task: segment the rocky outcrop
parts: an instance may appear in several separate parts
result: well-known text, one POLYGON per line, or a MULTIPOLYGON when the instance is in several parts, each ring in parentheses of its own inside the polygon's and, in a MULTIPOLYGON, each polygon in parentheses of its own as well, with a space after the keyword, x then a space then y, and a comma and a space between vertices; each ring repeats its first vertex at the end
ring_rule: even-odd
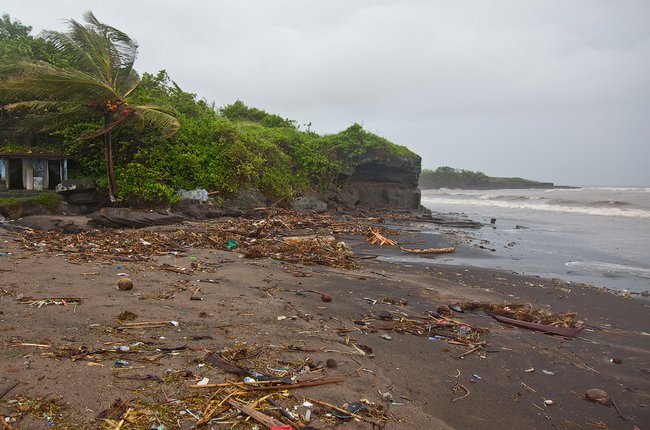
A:
POLYGON ((0 201, 0 215, 9 220, 16 220, 26 216, 37 215, 43 215, 57 213, 59 209, 58 207, 53 209, 46 207, 34 199, 25 198, 21 199, 15 199, 4 203, 0 201))
POLYGON ((101 202, 100 193, 97 191, 95 181, 88 179, 70 179, 64 181, 56 186, 56 191, 62 198, 65 205, 64 212, 67 214, 85 214, 93 212, 99 209, 101 202))
POLYGON ((321 213, 327 211, 328 207, 327 203, 315 196, 299 196, 294 198, 290 205, 292 209, 304 212, 312 212, 321 213))
POLYGON ((126 208, 111 208, 105 207, 90 215, 89 225, 98 226, 103 226, 115 228, 129 227, 138 228, 146 227, 156 225, 165 225, 174 224, 185 220, 185 217, 165 211, 139 211, 126 208))
POLYGON ((345 207, 359 207, 375 209, 404 210, 414 210, 419 208, 421 196, 418 186, 418 180, 421 168, 421 158, 416 155, 394 156, 378 157, 357 166, 353 170, 342 176, 343 186, 334 198, 336 202, 345 207))

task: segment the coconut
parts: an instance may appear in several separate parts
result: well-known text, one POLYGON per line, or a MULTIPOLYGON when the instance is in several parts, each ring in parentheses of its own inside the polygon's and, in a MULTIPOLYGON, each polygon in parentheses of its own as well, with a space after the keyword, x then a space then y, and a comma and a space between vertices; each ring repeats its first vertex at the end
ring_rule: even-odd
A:
POLYGON ((117 288, 122 291, 126 291, 134 289, 133 288, 133 282, 128 278, 120 278, 117 284, 117 288))

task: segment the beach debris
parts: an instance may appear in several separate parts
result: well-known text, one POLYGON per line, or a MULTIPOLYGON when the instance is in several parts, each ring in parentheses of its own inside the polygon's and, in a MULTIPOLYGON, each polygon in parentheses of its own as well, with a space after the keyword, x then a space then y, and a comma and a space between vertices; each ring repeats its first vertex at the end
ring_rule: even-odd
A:
POLYGON ((547 375, 552 376, 556 374, 552 371, 547 370, 543 369, 542 372, 543 373, 547 375))
POLYGON ((16 382, 9 385, 5 388, 1 390, 0 391, 0 399, 1 399, 7 394, 11 391, 17 386, 18 386, 20 382, 16 382))
POLYGON ((533 373, 535 370, 535 369, 531 367, 531 368, 526 369, 525 372, 529 373, 533 373))
POLYGON ((382 339, 390 341, 391 339, 392 341, 392 337, 390 335, 386 334, 382 334, 381 337, 382 339))
MULTIPOLYGON (((161 226, 129 230, 97 229, 85 230, 75 234, 70 234, 61 229, 43 231, 31 230, 21 233, 24 248, 63 256, 70 262, 82 262, 91 258, 96 261, 148 261, 160 255, 174 255, 178 257, 193 248, 224 249, 240 253, 249 258, 266 257, 290 263, 312 265, 316 264, 350 269, 359 267, 359 259, 345 242, 333 238, 343 235, 355 235, 362 236, 368 231, 368 222, 363 218, 346 217, 342 219, 335 219, 329 214, 307 214, 279 208, 265 208, 268 214, 263 220, 254 218, 220 219, 197 222, 191 222, 165 227, 161 226)), ((206 262, 192 261, 192 270, 167 265, 159 268, 184 274, 197 270, 214 271, 214 267, 206 267, 206 262)), ((398 234, 398 232, 384 227, 374 228, 382 234, 387 233, 398 234)))
POLYGON ((244 375, 249 375, 250 371, 241 367, 235 365, 226 360, 217 353, 212 353, 205 358, 206 361, 213 366, 225 371, 229 373, 244 375))
POLYGON ((455 248, 451 247, 437 248, 406 248, 400 245, 396 242, 386 237, 374 228, 370 227, 366 234, 366 241, 372 244, 381 246, 386 245, 398 247, 403 252, 419 254, 440 253, 450 253, 455 252, 455 248))
POLYGON ((119 322, 129 321, 133 321, 137 318, 137 314, 134 313, 129 311, 124 311, 117 315, 116 320, 119 322))
POLYGON ((561 327, 549 326, 541 324, 522 321, 510 318, 500 316, 496 315, 492 315, 497 321, 516 326, 529 329, 543 332, 549 334, 553 334, 562 336, 567 337, 571 337, 575 336, 580 333, 584 329, 581 327, 569 328, 561 327))
POLYGON ((134 285, 131 279, 124 277, 123 277, 118 280, 117 285, 117 289, 121 291, 125 291, 132 290, 134 285))
MULTIPOLYGON (((333 410, 332 416, 333 415, 340 419, 349 420, 353 418, 373 424, 373 428, 377 427, 381 428, 377 422, 358 414, 358 412, 370 412, 368 406, 360 402, 349 403, 345 404, 341 407, 322 401, 311 398, 305 398, 310 402, 333 410)), ((380 420, 385 420, 381 411, 376 411, 379 415, 380 420)))
POLYGON ((369 228, 366 234, 366 241, 370 243, 370 244, 382 246, 385 245, 393 246, 397 246, 396 242, 392 240, 387 238, 378 231, 373 228, 369 228))
POLYGON ((125 323, 115 328, 118 330, 145 329, 158 328, 169 326, 172 323, 169 321, 144 321, 140 322, 135 322, 125 323))
POLYGON ((407 300, 403 298, 399 298, 399 299, 388 296, 383 296, 379 301, 379 302, 388 304, 405 306, 409 305, 407 300))
MULTIPOLYGON (((4 413, 0 414, 0 428, 10 430, 17 430, 18 428, 8 424, 11 422, 15 422, 19 423, 25 416, 29 415, 38 420, 44 420, 44 425, 48 427, 68 427, 65 423, 65 419, 63 411, 64 407, 60 399, 48 398, 31 398, 23 395, 19 395, 12 399, 9 399, 5 405, 15 411, 6 415, 4 413)), ((26 428, 22 424, 20 428, 26 428)))
POLYGON ((114 366, 118 368, 130 366, 130 362, 125 360, 119 359, 114 362, 114 366))
POLYGON ((336 368, 338 367, 338 363, 335 359, 331 358, 328 358, 326 362, 326 367, 331 369, 336 368))
POLYGON ((460 304, 456 304, 452 305, 449 305, 449 308, 454 311, 459 313, 463 313, 464 312, 460 304))
POLYGON ((459 397, 452 399, 451 402, 455 402, 463 399, 469 396, 470 392, 465 386, 461 384, 456 380, 454 385, 452 389, 455 393, 459 391, 464 391, 464 394, 459 397))
POLYGON ((48 306, 52 305, 57 306, 74 305, 78 305, 82 303, 82 299, 75 297, 67 297, 63 298, 54 298, 38 299, 34 299, 24 298, 19 301, 20 304, 26 304, 30 307, 35 307, 39 309, 44 306, 48 306))
POLYGON ((393 319, 393 315, 388 311, 382 311, 377 314, 378 318, 385 321, 389 321, 393 319))
POLYGON ((612 399, 608 393, 601 389, 593 388, 585 391, 585 399, 589 401, 595 402, 607 406, 612 406, 612 399))
POLYGON ((328 294, 324 293, 322 294, 321 295, 321 300, 324 302, 331 302, 332 300, 332 296, 328 294))
POLYGON ((437 307, 436 311, 439 315, 444 317, 448 317, 452 315, 452 311, 450 307, 446 305, 441 305, 437 307))
POLYGON ((409 253, 421 254, 442 253, 451 253, 455 252, 455 247, 431 248, 413 249, 407 248, 400 246, 398 246, 401 251, 409 253))
POLYGON ((615 358, 610 359, 610 362, 616 364, 622 364, 622 360, 619 358, 615 357, 615 358))
POLYGON ((482 310, 488 314, 500 316, 520 321, 528 322, 557 327, 571 328, 579 325, 575 322, 576 312, 566 312, 557 314, 545 309, 535 308, 531 304, 511 303, 505 303, 499 304, 483 302, 469 302, 462 305, 462 307, 465 311, 482 310))

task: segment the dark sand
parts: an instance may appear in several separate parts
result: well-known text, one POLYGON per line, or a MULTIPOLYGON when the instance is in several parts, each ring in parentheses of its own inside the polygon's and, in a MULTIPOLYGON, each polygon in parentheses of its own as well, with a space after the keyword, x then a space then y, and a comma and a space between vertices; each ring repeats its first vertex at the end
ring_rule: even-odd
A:
MULTIPOLYGON (((297 268, 310 277, 295 277, 286 271, 287 265, 266 259, 250 261, 230 252, 200 249, 187 254, 222 266, 213 273, 178 274, 159 270, 154 263, 96 263, 70 264, 62 256, 24 250, 12 234, 0 229, 1 251, 13 253, 0 259, 0 390, 20 382, 0 400, 0 417, 19 415, 10 402, 21 397, 59 399, 63 418, 55 417, 53 427, 48 427, 45 418, 21 415, 9 425, 19 429, 60 428, 69 423, 87 429, 101 428, 95 417, 117 399, 125 400, 140 396, 155 402, 186 397, 190 391, 189 385, 206 376, 214 383, 233 377, 209 366, 199 367, 208 353, 240 343, 266 348, 264 356, 277 362, 310 358, 323 361, 333 357, 341 364, 335 369, 325 369, 326 376, 344 375, 344 383, 294 390, 295 399, 288 399, 285 404, 298 405, 306 396, 341 405, 364 398, 389 408, 391 418, 384 427, 388 429, 513 429, 540 428, 577 429, 602 428, 619 429, 648 428, 650 421, 650 302, 645 299, 624 297, 590 287, 467 267, 445 267, 432 264, 408 266, 364 259, 360 270, 342 270, 316 266, 297 268), (391 334, 392 340, 381 339, 383 332, 363 334, 353 322, 373 309, 418 314, 442 304, 477 300, 499 303, 510 301, 548 307, 555 312, 574 311, 590 328, 577 339, 565 339, 500 324, 482 313, 455 314, 455 318, 489 329, 487 352, 456 358, 468 348, 406 334, 391 334), (162 347, 188 346, 185 350, 150 363, 138 361, 139 354, 110 353, 97 365, 53 357, 50 352, 65 346, 99 349, 132 344, 138 340, 162 347), (287 352, 270 346, 289 344, 343 351, 351 351, 334 329, 354 329, 346 335, 373 349, 373 356, 353 356, 330 352, 287 352), (181 325, 142 330, 115 331, 116 316, 124 311, 135 312, 138 321, 178 320, 181 325), (83 297, 82 305, 32 307, 18 303, 17 297, 45 298, 68 296, 83 297), (582 395, 589 388, 602 388, 612 395, 626 421, 613 408, 586 401, 582 395), (135 374, 164 377, 167 371, 192 371, 191 377, 160 382, 127 379, 135 374), (115 290, 118 272, 127 272, 136 286, 129 292, 115 290), (324 304, 317 295, 296 296, 295 289, 314 289, 332 294, 333 302, 324 304), (408 299, 408 305, 370 304, 365 298, 379 299, 384 296, 408 299), (133 369, 113 370, 117 357, 132 361, 133 369), (455 402, 465 391, 452 391, 457 382, 469 389, 469 396, 455 402), (287 302, 314 319, 290 318, 297 313, 287 302), (388 404, 380 394, 389 391, 397 404, 388 404), (45 344, 52 348, 23 346, 18 343, 45 344), (206 278, 219 279, 219 284, 196 282, 206 278), (195 289, 203 301, 189 300, 195 289), (609 362, 616 356, 623 364, 609 362)), ((189 267, 188 257, 161 256, 157 262, 189 267)), ((193 420, 185 414, 176 422, 165 422, 166 428, 191 428, 193 420)), ((352 421, 337 425, 337 429, 372 428, 369 424, 352 421)), ((371 254, 373 249, 357 240, 355 250, 371 254)), ((312 424, 319 429, 330 428, 317 420, 312 424)))

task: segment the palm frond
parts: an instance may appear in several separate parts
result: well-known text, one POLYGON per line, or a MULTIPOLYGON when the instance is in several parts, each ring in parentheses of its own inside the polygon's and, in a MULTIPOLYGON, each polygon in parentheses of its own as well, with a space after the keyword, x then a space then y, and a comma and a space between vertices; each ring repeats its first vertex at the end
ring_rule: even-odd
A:
POLYGON ((45 112, 37 114, 33 114, 20 118, 14 119, 15 123, 15 128, 18 133, 25 134, 35 132, 51 132, 60 130, 66 127, 78 124, 80 120, 89 119, 93 119, 87 117, 87 111, 77 106, 78 107, 68 107, 64 110, 60 110, 56 112, 45 112))
POLYGON ((138 44, 125 33, 109 25, 102 23, 89 11, 84 14, 84 19, 88 25, 87 27, 92 33, 100 35, 102 39, 110 42, 105 46, 108 48, 110 61, 110 76, 112 86, 122 89, 126 92, 129 89, 133 87, 133 76, 138 80, 140 79, 132 68, 137 57, 138 44))
POLYGON ((159 107, 153 106, 131 106, 135 111, 136 117, 140 117, 144 121, 157 128, 161 131, 164 137, 171 137, 177 132, 180 127, 180 123, 175 116, 159 107))
POLYGON ((73 69, 63 69, 45 62, 18 62, 6 67, 10 72, 10 77, 0 84, 0 94, 9 99, 13 98, 24 101, 32 99, 36 100, 63 101, 77 101, 83 103, 87 103, 97 100, 115 99, 119 97, 111 87, 82 71, 73 69))
POLYGON ((32 101, 15 102, 4 105, 2 108, 8 110, 24 110, 31 113, 56 112, 62 110, 70 109, 76 106, 76 104, 58 101, 30 100, 32 101))

